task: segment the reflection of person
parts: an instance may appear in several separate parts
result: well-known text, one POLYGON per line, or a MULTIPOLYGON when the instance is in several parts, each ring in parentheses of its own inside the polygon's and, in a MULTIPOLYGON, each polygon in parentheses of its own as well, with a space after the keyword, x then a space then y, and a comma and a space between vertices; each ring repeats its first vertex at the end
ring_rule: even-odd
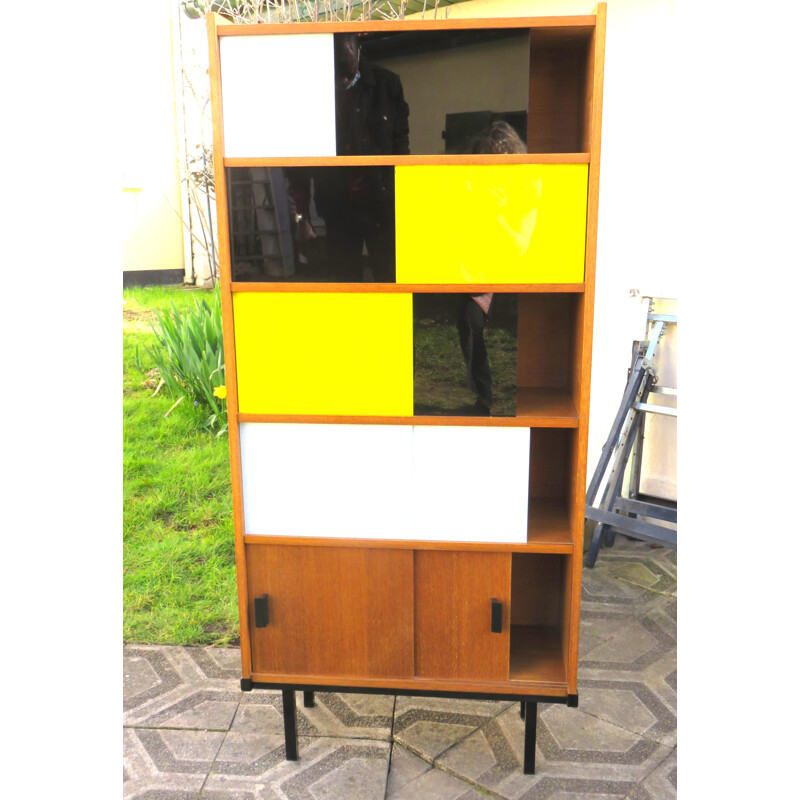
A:
MULTIPOLYGON (((311 192, 309 179, 313 177, 315 206, 325 220, 328 253, 334 278, 346 281, 362 281, 361 258, 365 242, 374 279, 381 281, 393 281, 395 276, 394 242, 394 179, 392 166, 330 167, 311 170, 289 170, 290 193, 295 204, 298 217, 297 239, 306 242, 316 236, 309 218, 311 192)), ((409 153, 408 108, 399 77, 390 71, 370 64, 362 57, 357 35, 353 33, 334 34, 336 94, 336 125, 337 155, 405 155, 409 153)))
MULTIPOLYGON (((457 323, 460 344, 466 367, 469 387, 478 396, 473 410, 480 415, 489 415, 493 398, 491 374, 484 338, 484 331, 493 297, 492 292, 474 295, 465 296, 460 304, 457 323)), ((505 121, 496 121, 478 135, 473 146, 473 154, 527 153, 527 148, 514 129, 505 121)))

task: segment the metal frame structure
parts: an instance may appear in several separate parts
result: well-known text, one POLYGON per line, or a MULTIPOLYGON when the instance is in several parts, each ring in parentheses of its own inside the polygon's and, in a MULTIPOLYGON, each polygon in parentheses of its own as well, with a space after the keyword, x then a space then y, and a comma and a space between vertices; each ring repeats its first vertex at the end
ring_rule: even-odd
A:
POLYGON ((658 376, 653 360, 657 346, 668 325, 677 323, 677 316, 652 313, 653 304, 651 299, 647 320, 647 338, 643 341, 634 341, 632 363, 627 384, 613 424, 586 493, 585 518, 596 522, 589 550, 584 562, 587 567, 594 567, 601 544, 612 547, 617 532, 645 541, 677 548, 677 531, 669 525, 677 523, 677 503, 644 496, 639 492, 645 414, 661 414, 677 417, 677 409, 648 403, 651 392, 677 397, 677 389, 656 387, 658 376), (623 495, 624 476, 630 463, 630 478, 627 496, 623 495))
POLYGON ((392 694, 404 696, 441 697, 461 699, 502 700, 514 700, 520 702, 520 715, 524 722, 523 774, 535 774, 535 751, 538 711, 538 702, 565 704, 569 707, 578 707, 578 695, 569 695, 565 698, 523 694, 517 695, 465 692, 399 690, 370 687, 341 687, 301 684, 293 685, 256 682, 248 679, 241 679, 242 692, 254 689, 280 689, 282 693, 283 716, 286 759, 292 761, 299 760, 298 750, 295 691, 303 691, 303 707, 310 708, 315 706, 315 692, 320 691, 341 693, 348 692, 367 694, 392 694))

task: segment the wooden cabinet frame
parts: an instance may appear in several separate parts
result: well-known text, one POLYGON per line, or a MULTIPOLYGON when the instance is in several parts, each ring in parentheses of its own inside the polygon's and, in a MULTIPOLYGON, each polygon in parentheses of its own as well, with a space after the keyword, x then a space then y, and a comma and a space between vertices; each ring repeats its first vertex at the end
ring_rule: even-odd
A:
MULTIPOLYGON (((313 689, 519 699, 530 719, 538 699, 577 705, 578 645, 597 230, 606 4, 600 3, 592 15, 560 17, 390 21, 280 25, 234 25, 209 13, 208 26, 225 357, 243 688, 278 687, 285 691, 288 758, 293 756, 293 689, 313 689), (226 169, 231 167, 278 166, 458 164, 589 164, 584 281, 571 284, 480 285, 253 283, 232 283, 226 169), (533 152, 523 155, 444 155, 269 158, 229 158, 225 156, 219 48, 222 37, 299 33, 432 31, 487 28, 529 28, 531 45, 528 143, 533 152), (519 292, 520 309, 517 416, 510 418, 281 416, 239 412, 232 300, 235 292, 486 292, 519 292), (531 518, 528 542, 519 544, 398 541, 250 536, 244 529, 239 423, 276 421, 328 424, 347 423, 516 426, 531 428, 531 518), (406 652, 388 650, 355 624, 340 632, 351 646, 363 648, 354 660, 317 652, 311 660, 316 669, 304 671, 290 656, 266 670, 261 639, 254 636, 253 602, 265 589, 262 576, 278 563, 306 564, 295 578, 307 592, 319 591, 319 563, 356 564, 345 585, 355 607, 370 607, 365 618, 374 625, 394 617, 406 652), (460 617, 467 591, 495 593, 490 597, 467 598, 482 608, 489 626, 492 599, 502 604, 502 634, 485 664, 466 663, 471 622, 460 617), (377 576, 395 573, 390 584, 399 599, 395 607, 385 593, 368 602, 370 564, 377 565, 377 576), (448 614, 448 628, 441 645, 450 649, 450 669, 443 654, 430 649, 427 624, 448 614), (452 579, 447 592, 436 594, 423 576, 441 571, 452 579), (470 580, 469 563, 485 564, 486 586, 470 580), (551 349, 536 348, 542 337, 553 343, 551 349)), ((525 771, 533 771, 533 755, 527 731, 525 771)), ((322 637, 312 647, 334 639, 322 637)))

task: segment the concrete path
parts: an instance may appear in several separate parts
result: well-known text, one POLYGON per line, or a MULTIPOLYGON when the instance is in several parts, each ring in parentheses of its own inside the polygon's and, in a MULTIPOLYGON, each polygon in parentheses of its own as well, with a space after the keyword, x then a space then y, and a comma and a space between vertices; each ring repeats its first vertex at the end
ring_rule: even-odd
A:
POLYGON ((489 797, 511 800, 607 800, 665 800, 676 797, 677 771, 676 726, 676 552, 618 538, 614 549, 602 550, 595 569, 584 569, 579 679, 580 708, 540 704, 535 776, 522 774, 523 725, 517 703, 317 693, 315 708, 305 709, 301 692, 297 696, 300 761, 284 761, 281 692, 240 692, 240 650, 128 645, 124 646, 124 798, 144 800, 476 800, 489 797))

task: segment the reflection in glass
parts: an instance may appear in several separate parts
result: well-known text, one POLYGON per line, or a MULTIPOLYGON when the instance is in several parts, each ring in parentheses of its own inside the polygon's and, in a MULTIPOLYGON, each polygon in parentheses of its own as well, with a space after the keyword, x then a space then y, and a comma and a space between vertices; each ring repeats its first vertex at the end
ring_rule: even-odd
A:
POLYGON ((473 152, 474 138, 493 121, 506 120, 525 142, 527 134, 529 93, 530 32, 526 29, 492 29, 488 30, 414 31, 398 33, 372 32, 359 37, 362 61, 395 73, 402 86, 403 96, 410 109, 408 137, 409 151, 412 155, 473 152))
POLYGON ((414 415, 497 416, 516 416, 517 352, 517 294, 494 294, 477 295, 414 294, 414 415))
POLYGON ((392 166, 347 167, 228 168, 232 276, 233 281, 340 282, 395 282, 394 174, 392 166))
POLYGON ((362 52, 360 37, 355 33, 334 34, 335 103, 337 155, 409 155, 409 107, 404 98, 402 83, 398 75, 388 69, 374 65, 362 52))

